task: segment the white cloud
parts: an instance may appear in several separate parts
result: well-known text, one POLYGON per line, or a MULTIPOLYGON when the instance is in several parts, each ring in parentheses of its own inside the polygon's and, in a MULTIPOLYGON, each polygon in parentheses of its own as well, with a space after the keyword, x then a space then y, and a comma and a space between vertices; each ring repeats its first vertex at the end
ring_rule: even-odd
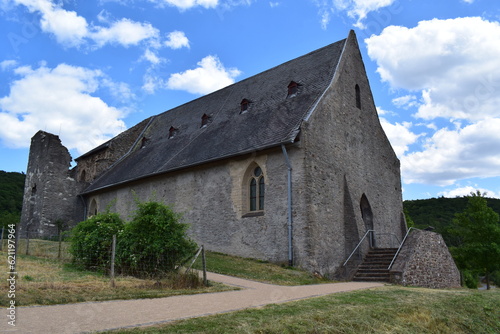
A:
POLYGON ((323 29, 325 30, 330 21, 330 12, 337 11, 346 12, 349 17, 357 20, 354 25, 362 30, 366 28, 362 21, 367 17, 368 13, 373 12, 385 7, 391 6, 397 0, 332 0, 334 1, 326 0, 311 0, 320 8, 321 24, 323 29))
POLYGON ((17 61, 13 60, 5 60, 1 62, 0 63, 0 69, 3 70, 7 70, 16 66, 17 66, 17 61))
POLYGON ((54 34, 58 42, 70 46, 77 46, 81 44, 88 32, 88 25, 84 17, 78 16, 76 12, 72 11, 67 11, 55 5, 49 0, 12 0, 16 4, 26 6, 30 12, 38 12, 41 16, 40 24, 42 31, 54 34))
MULTIPOLYGON (((111 84, 101 71, 61 64, 54 68, 49 68, 43 65, 36 69, 27 66, 15 68, 15 73, 21 78, 11 83, 9 96, 0 97, 0 138, 9 147, 29 147, 29 139, 40 129, 60 135, 63 142, 69 149, 77 149, 79 153, 83 153, 124 130, 125 126, 121 118, 123 114, 122 110, 110 106, 100 98, 92 95, 102 86, 109 87, 111 84)), ((119 89, 122 93, 126 92, 126 87, 118 84, 114 89, 119 89)))
POLYGON ((146 49, 141 59, 149 62, 154 65, 157 65, 165 61, 163 58, 159 57, 155 51, 150 49, 146 49))
POLYGON ((409 145, 415 143, 420 136, 410 131, 412 124, 408 122, 391 124, 386 119, 381 117, 380 120, 382 126, 397 156, 401 158, 405 152, 409 150, 409 145))
POLYGON ((418 105, 417 98, 414 94, 411 94, 407 95, 392 99, 392 103, 397 107, 407 109, 411 107, 419 106, 418 105))
POLYGON ((209 55, 197 63, 198 67, 194 69, 190 69, 180 73, 171 74, 167 82, 167 88, 187 91, 193 94, 207 94, 214 91, 234 83, 234 78, 241 74, 239 70, 235 68, 226 69, 216 56, 209 55))
POLYGON ((148 40, 150 44, 154 44, 156 39, 158 39, 159 31, 148 23, 135 22, 125 18, 110 23, 108 12, 102 11, 97 17, 98 21, 108 23, 109 27, 93 25, 89 25, 86 19, 73 11, 68 11, 48 0, 12 0, 17 4, 26 6, 30 12, 41 14, 40 25, 43 32, 53 34, 58 42, 67 47, 73 47, 80 46, 86 43, 90 40, 94 41, 97 47, 101 47, 107 44, 118 44, 127 47, 132 45, 136 45, 145 40, 148 40))
POLYGON ((468 17, 455 19, 422 21, 414 28, 395 26, 386 27, 380 35, 369 37, 366 41, 370 58, 376 61, 378 66, 377 70, 383 81, 387 82, 394 88, 401 88, 413 91, 419 91, 423 99, 416 116, 428 120, 440 117, 479 120, 485 117, 500 116, 500 45, 500 23, 490 22, 477 17, 468 17))
POLYGON ((160 32, 150 24, 146 23, 135 22, 128 19, 122 19, 115 22, 108 28, 102 27, 96 27, 94 32, 90 33, 90 37, 96 42, 98 46, 102 46, 108 43, 113 44, 113 43, 120 44, 124 46, 136 45, 142 41, 153 38, 157 38, 160 32))
POLYGON ((454 184, 456 181, 474 177, 495 177, 500 176, 500 118, 491 118, 457 129, 449 130, 445 128, 436 131, 431 138, 428 138, 423 151, 415 152, 402 156, 402 170, 404 183, 420 183, 442 185, 442 186, 454 184))
POLYGON ((176 7, 181 10, 184 10, 199 6, 206 8, 216 8, 219 2, 218 0, 151 0, 153 1, 160 4, 172 6, 176 7))
POLYGON ((472 193, 476 193, 479 190, 482 194, 486 194, 486 197, 491 198, 500 198, 500 194, 498 194, 493 191, 479 187, 477 185, 473 186, 465 186, 456 188, 451 190, 443 191, 438 193, 439 196, 443 196, 449 198, 468 196, 472 193))
POLYGON ((184 32, 180 31, 173 31, 168 34, 167 39, 165 42, 165 45, 173 49, 178 49, 184 47, 190 48, 188 47, 190 47, 188 38, 186 37, 184 32))

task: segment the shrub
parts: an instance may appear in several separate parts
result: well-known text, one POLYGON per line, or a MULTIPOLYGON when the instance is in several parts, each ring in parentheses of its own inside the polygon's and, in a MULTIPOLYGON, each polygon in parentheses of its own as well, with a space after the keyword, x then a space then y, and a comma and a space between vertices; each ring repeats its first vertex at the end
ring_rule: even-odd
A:
POLYGON ((75 264, 82 266, 87 269, 94 270, 102 270, 109 267, 111 256, 112 236, 116 234, 118 238, 124 227, 124 223, 117 213, 100 213, 78 224, 72 231, 70 251, 73 256, 75 264))
POLYGON ((196 249, 197 245, 185 235, 188 225, 180 222, 182 217, 179 213, 175 213, 172 209, 163 204, 155 202, 139 203, 132 221, 126 224, 124 231, 117 244, 117 263, 123 273, 141 277, 151 277, 158 278, 163 277, 169 272, 175 271, 177 267, 181 265, 185 259, 193 254, 196 249))

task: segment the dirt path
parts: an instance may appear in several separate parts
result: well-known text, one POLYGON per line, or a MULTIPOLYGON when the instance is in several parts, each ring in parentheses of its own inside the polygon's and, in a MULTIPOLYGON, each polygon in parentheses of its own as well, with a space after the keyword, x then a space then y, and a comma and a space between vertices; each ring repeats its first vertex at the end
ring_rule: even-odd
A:
POLYGON ((281 286, 261 283, 217 274, 209 273, 207 279, 231 285, 241 287, 241 290, 205 294, 176 296, 163 298, 82 303, 48 306, 21 307, 17 309, 16 327, 8 326, 6 317, 2 317, 0 326, 2 333, 25 333, 48 334, 93 332, 121 328, 150 325, 182 319, 223 313, 275 303, 280 303, 335 293, 383 286, 382 283, 353 282, 299 286, 281 286))

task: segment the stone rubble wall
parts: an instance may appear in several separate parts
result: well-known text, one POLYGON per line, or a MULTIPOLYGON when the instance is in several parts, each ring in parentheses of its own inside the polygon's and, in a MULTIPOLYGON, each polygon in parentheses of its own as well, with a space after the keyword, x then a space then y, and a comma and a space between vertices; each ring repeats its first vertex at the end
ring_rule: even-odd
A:
POLYGON ((441 235, 434 232, 419 230, 413 230, 408 237, 391 269, 391 282, 407 286, 416 286, 430 288, 451 288, 460 287, 460 273, 441 235))

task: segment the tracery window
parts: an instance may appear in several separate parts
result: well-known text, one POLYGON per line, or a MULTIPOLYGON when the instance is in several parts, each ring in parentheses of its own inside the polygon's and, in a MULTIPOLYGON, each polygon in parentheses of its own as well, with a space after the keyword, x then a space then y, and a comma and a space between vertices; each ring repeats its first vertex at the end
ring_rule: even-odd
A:
POLYGON ((263 173, 261 168, 257 166, 254 169, 252 175, 250 179, 249 190, 249 201, 250 199, 249 208, 250 211, 260 211, 264 210, 265 185, 265 181, 263 173))

